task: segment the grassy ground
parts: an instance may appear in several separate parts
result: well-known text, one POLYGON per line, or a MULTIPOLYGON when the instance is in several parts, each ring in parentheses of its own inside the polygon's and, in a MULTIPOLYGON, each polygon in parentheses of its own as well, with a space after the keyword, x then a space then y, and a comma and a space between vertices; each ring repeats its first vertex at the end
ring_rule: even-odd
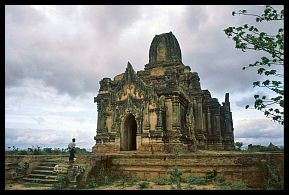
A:
MULTIPOLYGON (((174 190, 178 188, 174 185, 158 185, 153 182, 148 182, 148 186, 144 188, 142 188, 137 184, 145 181, 141 181, 133 184, 129 184, 121 185, 119 183, 115 183, 108 185, 91 188, 84 188, 81 190, 174 190)), ((54 189, 50 187, 32 186, 27 186, 20 184, 15 183, 13 184, 6 184, 5 186, 5 190, 52 190, 54 189)), ((181 189, 184 190, 194 189, 195 190, 216 190, 220 189, 220 187, 216 185, 212 184, 198 185, 191 185, 191 188, 188 188, 188 184, 186 183, 181 183, 181 189)))
POLYGON ((38 185, 40 186, 29 186, 17 183, 12 183, 10 184, 5 184, 5 190, 49 190, 53 188, 50 187, 45 187, 38 185))

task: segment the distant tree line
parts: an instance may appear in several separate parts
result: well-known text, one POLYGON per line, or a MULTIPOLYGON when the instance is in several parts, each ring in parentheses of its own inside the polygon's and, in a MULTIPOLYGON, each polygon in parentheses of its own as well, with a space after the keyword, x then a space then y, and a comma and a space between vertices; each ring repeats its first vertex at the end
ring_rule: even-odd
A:
MULTIPOLYGON (((243 151, 254 152, 258 152, 275 151, 284 151, 284 149, 281 145, 281 147, 279 147, 275 145, 270 142, 270 144, 268 146, 256 145, 249 144, 247 148, 248 149, 243 150, 243 151)), ((235 142, 235 150, 238 151, 242 151, 241 147, 242 149, 243 143, 241 142, 235 142)))
MULTIPOLYGON (((67 149, 59 148, 52 148, 48 147, 42 148, 38 146, 36 147, 33 146, 26 149, 20 149, 14 146, 10 147, 8 147, 8 151, 6 148, 5 153, 7 155, 68 155, 69 153, 67 149)), ((86 154, 90 153, 84 148, 81 148, 77 147, 75 148, 76 154, 82 155, 80 154, 86 154)))

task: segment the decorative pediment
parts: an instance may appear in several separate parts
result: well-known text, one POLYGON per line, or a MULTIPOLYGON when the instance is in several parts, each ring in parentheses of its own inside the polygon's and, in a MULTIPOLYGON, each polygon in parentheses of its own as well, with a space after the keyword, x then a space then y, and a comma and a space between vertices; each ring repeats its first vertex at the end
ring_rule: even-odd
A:
POLYGON ((155 99, 157 96, 154 92, 152 88, 144 83, 141 78, 138 77, 131 64, 128 61, 127 67, 122 80, 118 83, 118 85, 115 90, 116 91, 115 95, 115 99, 117 102, 122 101, 126 101, 129 99, 133 101, 135 100, 139 100, 150 99, 149 96, 152 97, 153 95, 155 99))

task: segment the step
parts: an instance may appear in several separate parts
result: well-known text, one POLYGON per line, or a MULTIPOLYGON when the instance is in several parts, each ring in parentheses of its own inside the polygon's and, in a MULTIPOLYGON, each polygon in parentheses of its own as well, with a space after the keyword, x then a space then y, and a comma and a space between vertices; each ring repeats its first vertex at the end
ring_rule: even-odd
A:
POLYGON ((50 174, 48 175, 54 174, 53 170, 40 170, 36 169, 38 170, 32 170, 32 172, 30 173, 35 174, 50 174))
POLYGON ((5 163, 5 169, 17 168, 18 166, 18 164, 16 163, 5 163))
MULTIPOLYGON (((37 187, 38 188, 39 187, 39 183, 24 182, 20 183, 24 185, 27 187, 37 187)), ((54 184, 49 184, 41 183, 41 187, 53 188, 54 184)))
POLYGON ((31 174, 27 177, 29 178, 33 178, 48 179, 56 179, 57 177, 57 175, 52 175, 38 174, 31 174))
POLYGON ((56 162, 42 162, 41 161, 40 166, 53 166, 53 167, 58 164, 60 163, 56 162))
POLYGON ((49 184, 53 184, 58 181, 55 179, 45 179, 31 178, 26 178, 28 177, 24 178, 23 179, 24 182, 34 183, 49 184))
POLYGON ((51 160, 44 160, 46 161, 41 161, 41 163, 57 163, 57 164, 62 162, 64 161, 58 160, 49 161, 51 160))
POLYGON ((48 166, 39 166, 38 165, 37 170, 52 170, 53 172, 54 167, 48 166))
POLYGON ((56 158, 58 159, 47 159, 44 161, 61 161, 61 158, 56 158))

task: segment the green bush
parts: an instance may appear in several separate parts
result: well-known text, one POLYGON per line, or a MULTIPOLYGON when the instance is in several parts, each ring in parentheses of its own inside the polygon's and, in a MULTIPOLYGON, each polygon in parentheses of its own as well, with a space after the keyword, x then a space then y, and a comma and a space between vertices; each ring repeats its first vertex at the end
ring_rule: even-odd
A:
POLYGON ((187 182, 188 184, 193 185, 200 185, 208 183, 207 182, 206 178, 202 177, 203 176, 197 177, 190 176, 189 178, 188 176, 187 182))
POLYGON ((138 186, 141 188, 148 188, 149 184, 147 181, 143 181, 143 182, 138 183, 138 186))
POLYGON ((231 184, 227 184, 221 187, 221 189, 226 190, 246 190, 250 189, 246 184, 242 183, 233 183, 231 184))
POLYGON ((54 188, 57 189, 63 189, 67 187, 69 183, 67 175, 63 174, 59 174, 57 177, 57 181, 54 185, 54 188))
POLYGON ((209 181, 210 181, 214 180, 217 176, 218 174, 216 170, 211 171, 213 172, 207 172, 205 175, 205 179, 209 181))
POLYGON ((159 178, 155 180, 154 183, 158 185, 171 185, 172 183, 173 182, 169 179, 165 179, 159 178))
POLYGON ((283 189, 283 181, 279 175, 270 165, 266 164, 266 169, 268 177, 265 181, 265 185, 266 189, 283 189))
POLYGON ((215 184, 220 185, 218 186, 222 186, 226 185, 225 180, 226 182, 225 178, 218 176, 214 179, 215 184))

